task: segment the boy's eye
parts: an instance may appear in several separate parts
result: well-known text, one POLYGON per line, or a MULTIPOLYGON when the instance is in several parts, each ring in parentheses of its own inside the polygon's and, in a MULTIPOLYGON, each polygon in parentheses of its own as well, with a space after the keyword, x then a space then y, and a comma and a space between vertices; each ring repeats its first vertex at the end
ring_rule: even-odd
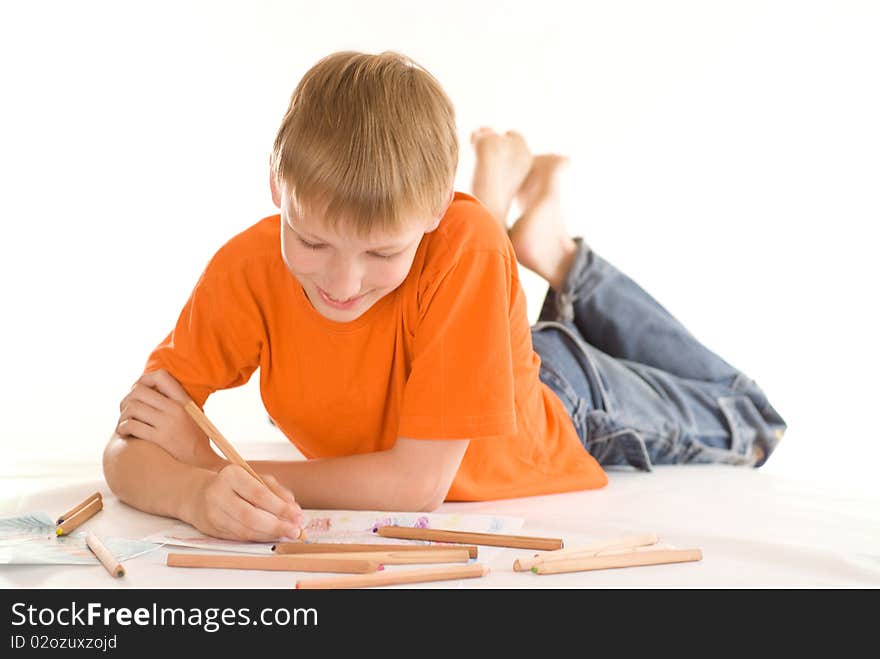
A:
MULTIPOLYGON (((309 249, 317 250, 322 248, 326 246, 323 244, 311 243, 305 240, 301 237, 298 237, 299 242, 305 247, 309 249)), ((376 253, 371 253, 372 256, 383 259, 390 259, 396 256, 397 254, 384 255, 376 253)))
POLYGON ((311 243, 306 241, 300 237, 299 236, 299 240, 302 245, 307 248, 312 249, 319 249, 323 247, 325 246, 322 244, 317 244, 311 243))

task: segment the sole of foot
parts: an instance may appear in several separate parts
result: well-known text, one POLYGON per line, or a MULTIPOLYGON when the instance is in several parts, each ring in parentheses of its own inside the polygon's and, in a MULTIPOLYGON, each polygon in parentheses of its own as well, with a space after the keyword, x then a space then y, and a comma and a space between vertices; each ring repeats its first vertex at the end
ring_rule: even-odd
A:
POLYGON ((488 127, 482 127, 471 133, 471 140, 476 156, 472 184, 473 193, 506 230, 508 213, 515 196, 531 170, 533 157, 523 136, 514 130, 501 134, 488 127))

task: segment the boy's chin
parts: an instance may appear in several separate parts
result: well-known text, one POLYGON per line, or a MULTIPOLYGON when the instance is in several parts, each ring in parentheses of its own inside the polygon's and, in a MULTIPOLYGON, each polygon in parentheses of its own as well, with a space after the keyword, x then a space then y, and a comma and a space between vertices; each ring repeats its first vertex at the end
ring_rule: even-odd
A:
POLYGON ((356 320, 368 310, 370 305, 365 305, 364 307, 353 310, 319 309, 319 312, 322 316, 330 320, 338 322, 350 322, 356 320))

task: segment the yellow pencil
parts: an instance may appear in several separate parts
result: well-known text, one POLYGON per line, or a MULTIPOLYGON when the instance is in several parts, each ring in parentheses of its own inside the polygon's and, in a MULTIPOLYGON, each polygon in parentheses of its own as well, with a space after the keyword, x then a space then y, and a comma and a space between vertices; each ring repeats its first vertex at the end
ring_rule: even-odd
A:
POLYGON ((103 498, 100 492, 96 492, 57 518, 56 524, 59 525, 63 523, 67 519, 78 512, 95 499, 103 498))
POLYGON ((92 517, 98 512, 102 510, 103 504, 102 498, 99 497, 94 499, 88 504, 71 516, 65 519, 63 523, 57 526, 56 531, 56 535, 61 536, 69 533, 80 526, 83 523, 92 517))

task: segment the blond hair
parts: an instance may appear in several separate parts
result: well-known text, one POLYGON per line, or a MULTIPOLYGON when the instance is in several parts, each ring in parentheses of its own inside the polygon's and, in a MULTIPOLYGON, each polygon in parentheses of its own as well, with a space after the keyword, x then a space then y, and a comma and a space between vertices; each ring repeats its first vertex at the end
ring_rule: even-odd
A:
POLYGON ((442 212, 451 191, 458 162, 458 146, 453 105, 436 79, 422 67, 401 53, 388 51, 375 55, 344 50, 323 58, 306 73, 294 91, 274 143, 270 164, 277 183, 285 184, 300 212, 319 214, 327 226, 338 231, 341 220, 363 238, 375 231, 394 234, 416 215, 433 217, 442 212))

